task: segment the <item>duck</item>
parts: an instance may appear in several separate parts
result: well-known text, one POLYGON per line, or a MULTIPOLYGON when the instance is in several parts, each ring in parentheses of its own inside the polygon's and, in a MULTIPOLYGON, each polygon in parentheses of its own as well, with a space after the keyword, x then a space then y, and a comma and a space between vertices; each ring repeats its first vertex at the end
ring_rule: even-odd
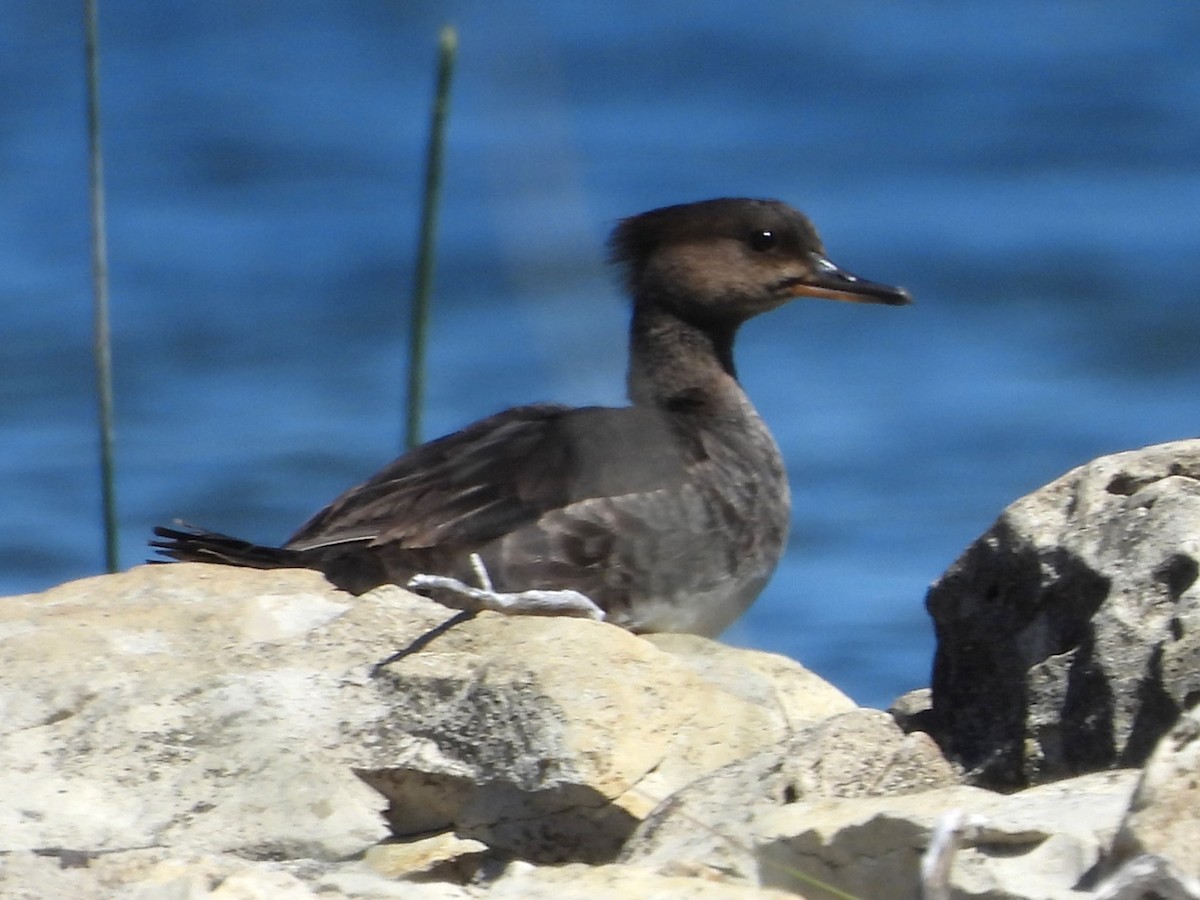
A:
POLYGON ((682 632, 715 637, 746 611, 767 584, 785 548, 791 514, 789 483, 779 448, 737 378, 733 349, 738 330, 746 321, 801 297, 899 306, 912 302, 906 290, 858 277, 830 261, 815 227, 803 213, 779 200, 720 198, 659 208, 620 220, 610 236, 609 255, 631 300, 626 407, 537 404, 512 407, 409 451, 317 512, 279 547, 258 544, 177 522, 175 527, 156 527, 150 545, 164 561, 204 562, 247 567, 317 569, 336 586, 357 595, 385 584, 405 585, 459 610, 588 616, 638 633, 682 632))

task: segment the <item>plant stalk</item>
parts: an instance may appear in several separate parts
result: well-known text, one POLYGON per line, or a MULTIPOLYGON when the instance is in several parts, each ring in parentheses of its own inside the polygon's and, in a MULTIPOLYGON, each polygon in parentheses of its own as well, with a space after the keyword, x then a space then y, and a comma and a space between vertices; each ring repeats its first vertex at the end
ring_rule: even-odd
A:
POLYGON ((433 280, 438 206, 440 197, 445 126, 449 104, 450 88, 457 51, 457 32, 451 25, 445 25, 440 32, 436 81, 426 158, 419 241, 411 314, 405 437, 406 448, 411 449, 421 443, 421 424, 424 401, 424 382, 429 314, 429 301, 433 280))
POLYGON ((87 75, 87 119, 91 222, 91 251, 94 321, 94 356, 99 417, 100 472, 105 564, 108 572, 116 572, 119 566, 118 523, 115 485, 113 388, 109 307, 107 249, 101 119, 99 95, 98 23, 97 0, 84 0, 86 69, 87 75))

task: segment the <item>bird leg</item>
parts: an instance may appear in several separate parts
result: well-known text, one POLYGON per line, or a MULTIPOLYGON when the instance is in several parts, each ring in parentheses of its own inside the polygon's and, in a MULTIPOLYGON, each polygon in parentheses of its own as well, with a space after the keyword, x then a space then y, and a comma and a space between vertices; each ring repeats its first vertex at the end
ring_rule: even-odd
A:
POLYGON ((479 583, 479 587, 483 590, 489 592, 494 592, 492 581, 480 554, 475 551, 469 555, 469 560, 475 575, 479 583))
POLYGON ((579 591, 537 589, 508 593, 495 591, 485 565, 478 553, 471 553, 470 562, 480 587, 472 587, 452 577, 422 574, 413 575, 407 583, 408 589, 455 609, 470 611, 490 610, 509 615, 569 616, 603 620, 606 614, 590 599, 579 591))

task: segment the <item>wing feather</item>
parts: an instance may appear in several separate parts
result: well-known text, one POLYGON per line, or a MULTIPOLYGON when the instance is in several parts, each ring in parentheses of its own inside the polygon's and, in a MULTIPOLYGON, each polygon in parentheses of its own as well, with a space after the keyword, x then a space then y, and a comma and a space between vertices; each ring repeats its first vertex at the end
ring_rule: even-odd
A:
POLYGON ((362 484, 348 491, 303 525, 285 546, 300 551, 356 542, 410 549, 479 546, 538 520, 542 515, 585 499, 617 496, 677 485, 687 477, 689 467, 704 457, 700 443, 684 436, 666 416, 644 408, 568 407, 544 404, 513 408, 409 452, 362 484))

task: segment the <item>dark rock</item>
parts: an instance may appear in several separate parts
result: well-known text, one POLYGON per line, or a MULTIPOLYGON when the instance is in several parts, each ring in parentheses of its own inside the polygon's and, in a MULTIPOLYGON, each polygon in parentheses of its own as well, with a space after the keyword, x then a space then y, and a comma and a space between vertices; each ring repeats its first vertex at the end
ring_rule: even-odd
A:
POLYGON ((976 783, 1007 789, 1105 768, 1139 766, 1181 712, 1200 692, 1200 512, 1200 441, 1181 441, 1101 458, 1077 469, 1011 505, 930 589, 926 605, 934 620, 938 643, 933 673, 931 731, 951 759, 963 766, 976 783))

